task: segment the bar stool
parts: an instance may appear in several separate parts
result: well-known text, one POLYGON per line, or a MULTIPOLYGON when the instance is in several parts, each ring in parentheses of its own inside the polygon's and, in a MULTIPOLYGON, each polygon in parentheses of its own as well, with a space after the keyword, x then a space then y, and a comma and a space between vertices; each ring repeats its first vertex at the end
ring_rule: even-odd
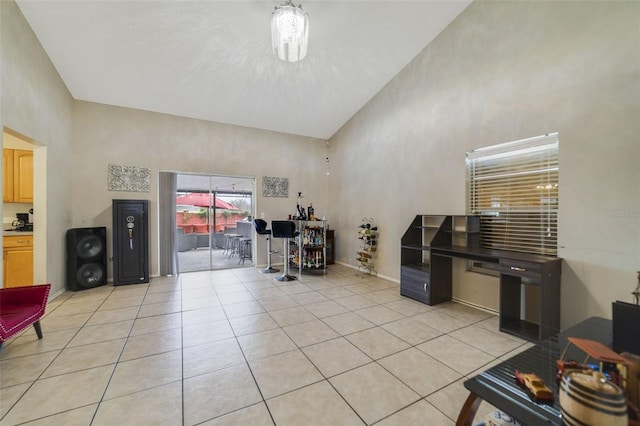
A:
POLYGON ((274 279, 278 281, 289 281, 294 280, 297 278, 289 274, 290 241, 290 239, 298 235, 295 228, 295 223, 292 221, 271 221, 272 231, 273 238, 285 238, 284 261, 284 269, 283 274, 275 277, 274 279))
POLYGON ((267 222, 262 219, 255 219, 254 224, 256 231, 259 235, 265 235, 267 244, 267 267, 263 269, 259 270, 259 272, 264 273, 272 273, 279 272, 279 269, 271 267, 271 257, 272 253, 277 253, 277 251, 271 251, 271 235, 272 233, 270 229, 267 229, 267 222))
POLYGON ((244 236, 241 235, 243 234, 237 234, 234 233, 230 234, 225 234, 225 235, 227 239, 227 257, 230 258, 234 256, 235 254, 239 253, 239 239, 244 236))
POLYGON ((239 260, 238 264, 242 263, 244 265, 245 260, 252 260, 252 242, 251 238, 242 237, 241 239, 240 237, 238 242, 239 248, 238 250, 239 254, 239 260))
POLYGON ((227 256, 231 248, 232 242, 231 244, 232 238, 231 239, 232 234, 230 233, 225 233, 224 236, 224 247, 223 254, 227 256))

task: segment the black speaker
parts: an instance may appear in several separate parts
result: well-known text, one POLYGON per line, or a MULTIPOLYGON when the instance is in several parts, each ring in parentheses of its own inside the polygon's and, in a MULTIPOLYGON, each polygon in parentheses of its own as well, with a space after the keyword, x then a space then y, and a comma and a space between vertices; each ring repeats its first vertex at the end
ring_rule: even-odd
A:
POLYGON ((640 305, 618 301, 612 303, 612 347, 615 352, 629 352, 635 355, 640 355, 640 329, 638 325, 640 322, 640 305))
POLYGON ((107 276, 107 269, 106 271, 107 260, 106 227, 96 227, 92 228, 79 228, 69 229, 66 234, 67 264, 67 289, 74 291, 89 289, 106 284, 107 276))

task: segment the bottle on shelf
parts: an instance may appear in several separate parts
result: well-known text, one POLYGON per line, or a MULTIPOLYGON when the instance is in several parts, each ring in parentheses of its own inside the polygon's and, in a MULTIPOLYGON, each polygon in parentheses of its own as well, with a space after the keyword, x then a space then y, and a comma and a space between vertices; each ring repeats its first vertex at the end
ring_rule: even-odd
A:
POLYGON ((305 227, 303 230, 303 234, 302 245, 304 246, 308 246, 309 244, 309 228, 310 227, 306 226, 305 227))
POLYGON ((301 203, 302 193, 298 191, 298 198, 296 208, 296 213, 294 217, 294 219, 301 220, 305 220, 307 219, 305 209, 302 207, 301 203))
POLYGON ((374 264, 374 254, 377 250, 376 244, 377 244, 376 238, 378 227, 374 225, 372 218, 362 218, 362 224, 359 226, 358 237, 361 241, 361 248, 357 251, 357 255, 356 259, 358 263, 358 271, 364 274, 370 275, 375 273, 374 264))
MULTIPOLYGON (((298 267, 300 273, 322 271, 326 271, 326 261, 325 257, 327 248, 325 248, 327 223, 324 218, 320 224, 314 213, 314 220, 303 220, 299 219, 298 226, 299 234, 297 238, 298 243, 295 248, 299 260, 298 267)), ((306 210, 310 215, 313 211, 313 206, 306 210)))

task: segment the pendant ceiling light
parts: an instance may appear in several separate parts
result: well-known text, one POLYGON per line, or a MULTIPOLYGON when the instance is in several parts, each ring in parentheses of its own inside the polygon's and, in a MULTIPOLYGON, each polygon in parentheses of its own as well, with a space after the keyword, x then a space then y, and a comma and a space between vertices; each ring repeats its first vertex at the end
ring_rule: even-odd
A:
POLYGON ((308 45, 308 14, 302 9, 301 5, 294 5, 291 0, 287 0, 285 4, 276 7, 272 15, 271 27, 273 52, 282 60, 293 62, 301 60, 306 56, 308 45))

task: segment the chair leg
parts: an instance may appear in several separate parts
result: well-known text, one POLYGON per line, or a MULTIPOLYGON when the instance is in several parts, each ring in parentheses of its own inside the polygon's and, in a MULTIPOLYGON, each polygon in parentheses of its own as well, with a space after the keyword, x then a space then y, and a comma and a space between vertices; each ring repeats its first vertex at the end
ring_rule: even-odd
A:
POLYGON ((279 272, 279 269, 275 268, 271 266, 271 253, 272 255, 271 246, 271 239, 268 235, 266 238, 267 246, 267 267, 258 271, 261 273, 272 273, 279 272))
POLYGON ((242 239, 239 243, 239 258, 240 258, 238 263, 244 265, 245 260, 250 259, 251 259, 252 250, 251 243, 251 239, 242 239))
POLYGON ((37 335, 38 339, 42 339, 42 332, 40 322, 38 319, 33 325, 37 335))

